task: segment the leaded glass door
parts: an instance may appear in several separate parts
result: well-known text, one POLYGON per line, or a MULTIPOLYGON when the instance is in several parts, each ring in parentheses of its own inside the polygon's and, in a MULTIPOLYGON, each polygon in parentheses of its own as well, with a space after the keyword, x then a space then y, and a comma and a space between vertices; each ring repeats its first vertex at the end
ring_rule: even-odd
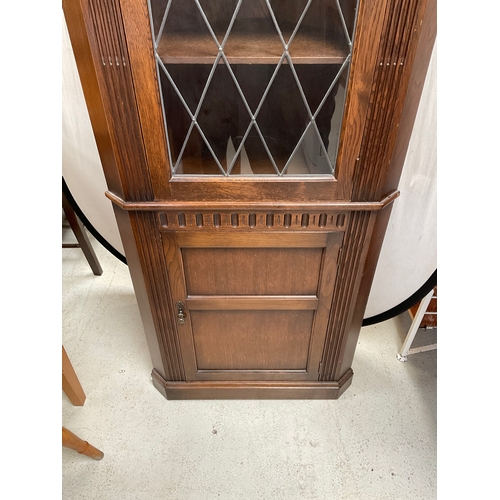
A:
POLYGON ((319 189, 330 182, 329 197, 335 196, 336 168, 354 31, 356 8, 356 0, 304 0, 300 1, 252 0, 150 0, 152 35, 165 125, 169 164, 166 173, 174 181, 199 179, 203 181, 239 178, 251 183, 266 180, 288 181, 317 180, 319 189))

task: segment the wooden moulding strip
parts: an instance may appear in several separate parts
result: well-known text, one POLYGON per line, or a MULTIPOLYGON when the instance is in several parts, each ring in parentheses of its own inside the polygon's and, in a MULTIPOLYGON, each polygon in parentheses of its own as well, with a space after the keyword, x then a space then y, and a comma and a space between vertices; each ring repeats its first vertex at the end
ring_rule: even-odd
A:
POLYGON ((189 310, 291 310, 316 310, 318 307, 319 299, 315 296, 286 295, 281 296, 277 295, 263 295, 259 296, 244 296, 240 297, 236 296, 188 296, 185 300, 187 306, 189 310))
POLYGON ((236 210, 241 209, 254 210, 293 210, 316 211, 330 210, 351 211, 377 211, 383 209, 394 201, 400 194, 399 190, 395 190, 378 202, 357 202, 343 201, 327 203, 276 203, 272 204, 268 203, 226 202, 214 202, 166 201, 127 202, 118 196, 108 191, 104 194, 108 199, 120 208, 127 211, 137 211, 198 210, 236 210))
POLYGON ((247 233, 243 239, 240 234, 230 233, 210 233, 204 234, 194 231, 178 232, 176 238, 177 244, 183 248, 187 248, 192 247, 197 248, 202 247, 225 248, 246 248, 250 245, 253 248, 280 248, 288 246, 295 248, 324 248, 327 244, 328 234, 324 232, 308 231, 293 233, 286 231, 263 233, 247 233), (275 238, 278 233, 280 238, 275 238))
POLYGON ((325 382, 305 381, 197 381, 175 382, 166 381, 155 369, 152 373, 153 384, 168 400, 183 399, 338 399, 350 385, 352 381, 353 372, 350 368, 338 381, 325 382))

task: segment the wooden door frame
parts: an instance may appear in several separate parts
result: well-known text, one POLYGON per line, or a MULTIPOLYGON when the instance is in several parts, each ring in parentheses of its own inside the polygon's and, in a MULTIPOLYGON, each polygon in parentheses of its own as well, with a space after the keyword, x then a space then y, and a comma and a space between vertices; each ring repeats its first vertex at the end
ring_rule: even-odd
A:
POLYGON ((257 200, 277 203, 296 202, 326 202, 336 200, 350 200, 354 172, 362 139, 370 98, 373 77, 376 67, 377 50, 382 30, 382 21, 388 0, 359 0, 357 23, 348 88, 346 94, 344 124, 339 142, 337 165, 335 176, 322 176, 291 180, 276 178, 254 180, 250 178, 223 178, 219 179, 198 177, 192 178, 170 177, 166 138, 151 33, 147 0, 120 0, 124 31, 126 35, 139 116, 142 126, 142 135, 152 181, 155 200, 200 201, 242 201, 251 202, 257 200))
MULTIPOLYGON (((322 353, 337 270, 337 258, 342 245, 343 235, 342 231, 289 232, 267 231, 241 231, 237 232, 222 230, 215 233, 181 231, 161 231, 173 302, 183 302, 187 314, 182 325, 177 325, 183 358, 186 381, 235 380, 275 380, 279 381, 294 380, 318 380, 322 353), (302 370, 199 370, 197 363, 189 303, 194 299, 188 295, 182 253, 182 248, 323 248, 318 280, 315 308, 305 307, 315 311, 311 328, 306 367, 302 370)), ((276 301, 283 297, 266 296, 262 297, 255 296, 252 301, 259 302, 265 300, 276 301)), ((288 302, 308 302, 309 297, 290 296, 288 302)), ((238 301, 235 297, 219 297, 219 302, 238 301)), ((279 310, 296 310, 288 304, 280 304, 279 310)), ((245 300, 244 309, 255 308, 245 300)), ((215 303, 217 296, 213 296, 210 300, 215 303)))

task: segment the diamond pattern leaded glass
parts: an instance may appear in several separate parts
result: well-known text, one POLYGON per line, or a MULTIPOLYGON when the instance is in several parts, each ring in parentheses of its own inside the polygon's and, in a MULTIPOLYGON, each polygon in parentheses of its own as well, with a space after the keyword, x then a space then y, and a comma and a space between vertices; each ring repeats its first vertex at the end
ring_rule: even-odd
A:
POLYGON ((351 51, 357 0, 149 0, 152 27, 171 166, 173 175, 260 176, 275 176, 334 175, 335 165, 351 51))

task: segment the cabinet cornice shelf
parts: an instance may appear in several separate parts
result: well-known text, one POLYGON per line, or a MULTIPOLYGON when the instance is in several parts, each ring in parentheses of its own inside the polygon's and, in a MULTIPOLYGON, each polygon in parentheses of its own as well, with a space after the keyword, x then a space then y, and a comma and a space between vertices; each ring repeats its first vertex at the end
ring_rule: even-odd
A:
MULTIPOLYGON (((259 26, 249 29, 232 31, 224 48, 224 52, 230 64, 277 64, 283 53, 283 46, 274 26, 259 26)), ((157 53, 164 64, 213 64, 218 54, 218 48, 209 33, 165 33, 158 44, 157 53)), ((343 64, 349 53, 347 43, 330 34, 327 38, 317 33, 303 33, 299 31, 290 45, 289 52, 294 64, 343 64)), ((289 38, 293 29, 284 28, 283 33, 286 42, 289 38)))

